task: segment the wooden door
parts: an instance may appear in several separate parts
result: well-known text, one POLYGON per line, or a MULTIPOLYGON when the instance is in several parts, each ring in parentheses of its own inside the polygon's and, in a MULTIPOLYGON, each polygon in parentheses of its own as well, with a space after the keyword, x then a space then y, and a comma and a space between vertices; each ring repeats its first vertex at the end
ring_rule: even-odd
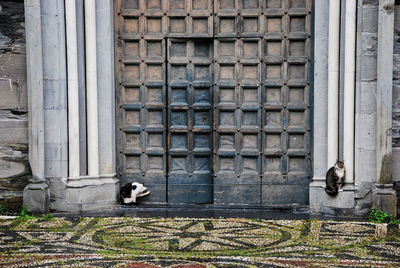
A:
POLYGON ((216 152, 215 159, 214 202, 221 204, 263 205, 278 204, 308 204, 308 185, 311 180, 311 173, 310 84, 309 74, 311 55, 310 36, 311 0, 242 0, 215 0, 214 4, 215 62, 215 71, 216 85, 214 90, 216 108, 215 113, 216 130, 214 148, 216 152))
POLYGON ((212 128, 213 122, 212 105, 213 87, 212 40, 196 39, 168 39, 168 126, 168 157, 169 161, 168 184, 168 203, 213 203, 212 159, 212 128))
POLYGON ((311 20, 312 0, 116 0, 115 9, 117 108, 118 176, 122 183, 129 181, 143 182, 152 192, 146 202, 159 203, 205 203, 245 205, 308 204, 308 185, 312 177, 310 106, 311 20))

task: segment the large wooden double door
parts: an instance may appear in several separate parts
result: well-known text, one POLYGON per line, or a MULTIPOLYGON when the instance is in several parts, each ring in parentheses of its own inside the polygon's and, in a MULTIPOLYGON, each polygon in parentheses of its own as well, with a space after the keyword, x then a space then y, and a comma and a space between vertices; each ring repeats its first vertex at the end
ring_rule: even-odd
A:
POLYGON ((310 84, 309 80, 310 58, 310 33, 311 1, 307 0, 133 0, 117 0, 115 4, 115 23, 117 106, 117 118, 118 174, 121 184, 132 181, 143 182, 152 192, 145 202, 154 203, 203 203, 249 205, 292 204, 308 204, 308 185, 311 179, 310 84))

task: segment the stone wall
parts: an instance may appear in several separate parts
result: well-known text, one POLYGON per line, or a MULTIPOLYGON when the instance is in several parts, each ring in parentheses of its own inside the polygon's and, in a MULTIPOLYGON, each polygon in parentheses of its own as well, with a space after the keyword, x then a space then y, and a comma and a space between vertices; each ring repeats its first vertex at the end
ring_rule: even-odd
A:
POLYGON ((22 190, 27 183, 30 176, 30 169, 28 161, 28 131, 26 69, 25 42, 24 19, 24 7, 23 0, 16 1, 8 0, 0 2, 0 204, 4 207, 10 209, 18 209, 22 203, 22 190))
MULTIPOLYGON (((359 0, 358 17, 358 41, 357 56, 358 60, 357 79, 356 129, 359 128, 358 135, 356 130, 356 162, 356 211, 361 214, 368 210, 372 203, 371 194, 371 190, 376 181, 376 128, 376 98, 377 76, 377 46, 378 24, 378 10, 379 0, 359 0)), ((395 17, 394 50, 393 61, 394 65, 393 84, 393 177, 397 189, 398 197, 398 212, 400 212, 400 169, 399 165, 400 159, 400 15, 400 1, 396 0, 395 17)))
POLYGON ((395 185, 397 194, 397 215, 400 215, 400 1, 396 1, 395 14, 394 37, 394 44, 393 67, 393 132, 392 130, 393 138, 393 157, 392 161, 393 171, 393 180, 395 181, 395 185))
POLYGON ((393 133, 393 147, 400 147, 400 0, 398 4, 396 1, 395 16, 394 44, 393 67, 393 133))

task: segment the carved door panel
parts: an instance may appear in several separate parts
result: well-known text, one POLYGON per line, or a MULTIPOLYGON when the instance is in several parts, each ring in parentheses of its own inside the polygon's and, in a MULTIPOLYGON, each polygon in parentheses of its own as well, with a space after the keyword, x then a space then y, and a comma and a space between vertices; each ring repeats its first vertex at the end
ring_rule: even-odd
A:
POLYGON ((261 64, 260 60, 261 48, 261 42, 259 38, 241 40, 233 39, 215 40, 215 49, 217 53, 215 70, 216 78, 215 98, 216 108, 215 114, 216 124, 216 162, 215 193, 215 203, 257 204, 261 202, 261 180, 260 176, 261 166, 261 132, 262 128, 261 121, 261 64))
POLYGON ((289 0, 281 1, 266 1, 264 12, 263 57, 263 82, 262 91, 263 97, 262 108, 263 120, 262 141, 263 145, 262 174, 262 204, 291 204, 296 203, 307 204, 309 197, 308 191, 312 173, 311 166, 310 91, 311 34, 310 30, 311 6, 311 0, 289 0))
POLYGON ((168 39, 168 156, 169 163, 168 184, 168 203, 212 203, 213 198, 212 175, 212 103, 213 87, 212 42, 205 40, 168 39))
POLYGON ((121 185, 127 182, 137 181, 145 184, 152 193, 146 198, 146 202, 159 203, 166 202, 166 112, 165 106, 166 86, 166 68, 165 61, 166 55, 163 22, 164 18, 157 16, 162 13, 161 7, 157 5, 157 1, 148 1, 145 5, 139 1, 119 0, 115 2, 117 7, 116 22, 116 50, 117 110, 117 141, 118 153, 117 170, 121 185))
POLYGON ((310 66, 310 34, 311 0, 238 0, 218 0, 214 2, 215 64, 215 120, 216 124, 215 143, 215 171, 214 202, 224 204, 279 204, 308 203, 308 185, 311 179, 310 130, 310 90, 309 72, 310 66))

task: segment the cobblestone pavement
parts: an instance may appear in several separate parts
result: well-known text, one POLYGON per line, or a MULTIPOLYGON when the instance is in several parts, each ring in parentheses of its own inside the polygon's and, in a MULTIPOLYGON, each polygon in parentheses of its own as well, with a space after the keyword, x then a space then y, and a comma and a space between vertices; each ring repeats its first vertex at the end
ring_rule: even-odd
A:
POLYGON ((72 266, 87 267, 224 267, 341 267, 347 266, 364 267, 400 267, 400 236, 390 231, 386 224, 375 224, 364 222, 305 220, 273 220, 227 219, 149 218, 124 218, 54 218, 50 220, 38 219, 0 219, 0 267, 68 267, 72 266))

